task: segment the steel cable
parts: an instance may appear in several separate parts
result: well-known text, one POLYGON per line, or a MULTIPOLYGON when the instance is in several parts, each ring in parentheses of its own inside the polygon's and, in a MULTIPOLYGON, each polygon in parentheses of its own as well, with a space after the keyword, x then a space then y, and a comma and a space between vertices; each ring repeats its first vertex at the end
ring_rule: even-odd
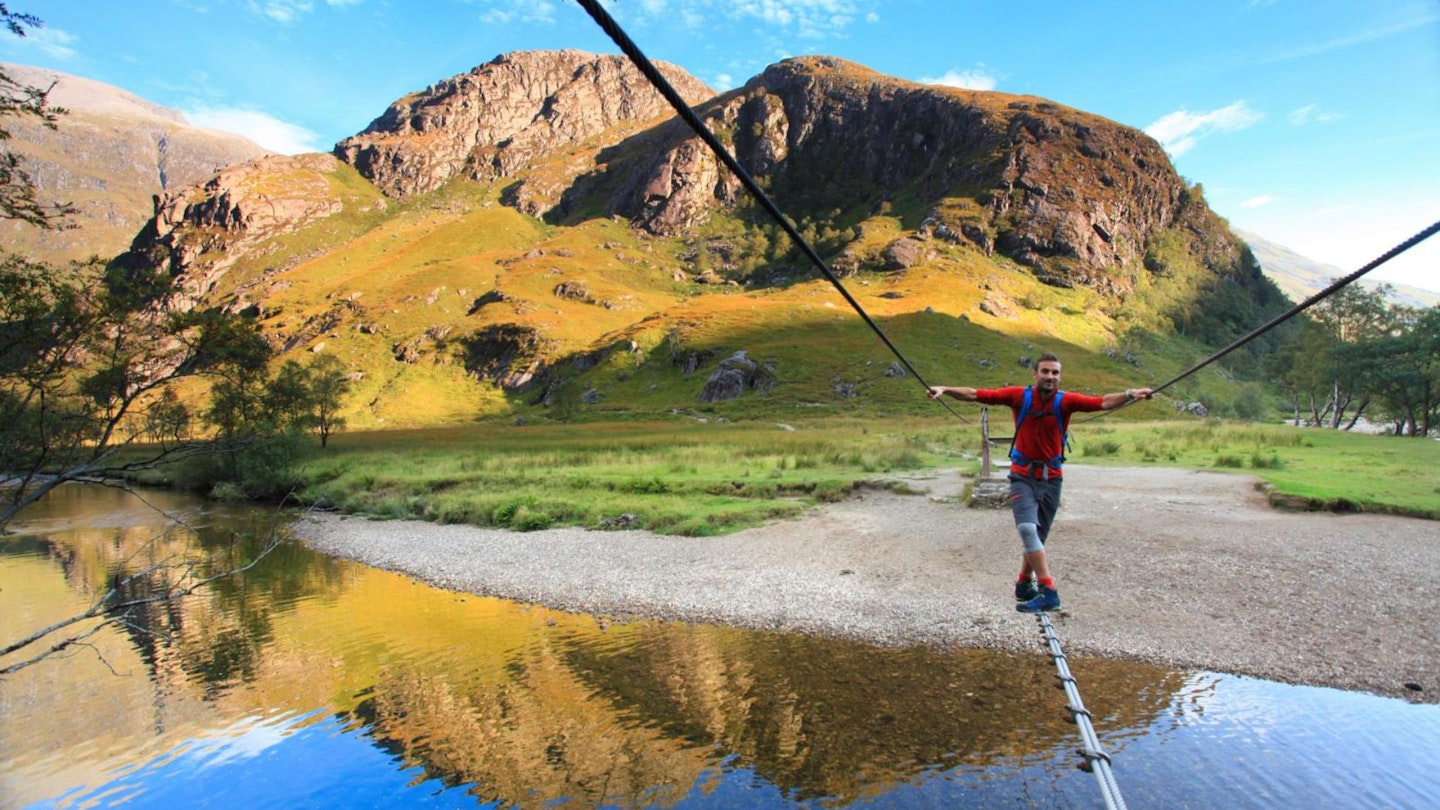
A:
MULTIPOLYGON (((928 390, 929 386, 920 374, 844 287, 814 250, 711 132, 596 0, 577 0, 675 109, 681 117, 735 175, 772 218, 776 221, 914 377, 928 390)), ((1084 747, 1081 751, 1090 770, 1095 773, 1107 807, 1111 810, 1125 810, 1125 805, 1109 765, 1109 757, 1104 754, 1079 694, 1074 678, 1070 674, 1057 638, 1047 615, 1041 612, 1038 616, 1070 703, 1068 707, 1080 728, 1084 747)), ((940 401, 951 413, 965 421, 952 407, 940 401)))
POLYGON ((1323 290, 1221 349, 1208 358, 1152 390, 1158 392, 1184 379, 1231 352, 1243 346, 1287 320, 1309 308, 1393 258, 1401 254, 1440 231, 1439 220, 1358 270, 1334 282, 1323 290))
MULTIPOLYGON (((844 286, 814 249, 737 160, 701 120, 668 81, 605 10, 597 0, 576 0, 669 103, 690 128, 740 181, 749 193, 784 231, 916 380, 928 390, 930 386, 919 372, 844 286)), ((962 422, 969 421, 941 398, 936 400, 962 422)))
MULTIPOLYGON (((1327 287, 1241 337, 1167 381, 1151 389, 1153 393, 1157 393, 1183 380, 1311 307, 1385 263, 1434 235, 1440 231, 1439 220, 1354 272, 1333 282, 1327 287)), ((1084 421, 1094 421, 1131 404, 1127 402, 1119 408, 1103 412, 1084 421)))

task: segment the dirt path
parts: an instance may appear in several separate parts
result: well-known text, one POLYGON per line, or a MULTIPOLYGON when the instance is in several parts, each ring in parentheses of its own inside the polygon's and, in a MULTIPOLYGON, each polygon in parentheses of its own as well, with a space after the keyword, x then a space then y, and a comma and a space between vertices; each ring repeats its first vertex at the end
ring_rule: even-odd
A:
MULTIPOLYGON (((1119 657, 1440 702, 1440 631, 1428 615, 1440 593, 1440 522, 1376 515, 1295 514, 1272 510, 1247 476, 1155 468, 1100 468, 1068 465, 1064 503, 1047 548, 1065 606, 1054 622, 1068 653, 1119 657)), ((818 509, 808 517, 720 538, 679 538, 640 532, 594 532, 565 528, 525 534, 405 521, 377 522, 331 516, 310 516, 296 525, 297 533, 317 549, 411 575, 443 587, 604 615, 643 616, 792 630, 892 644, 966 645, 1022 650, 1036 644, 1034 618, 1014 612, 1011 590, 1020 555, 1009 510, 967 508, 954 500, 965 482, 951 471, 907 480, 930 495, 897 495, 880 490, 818 509)))

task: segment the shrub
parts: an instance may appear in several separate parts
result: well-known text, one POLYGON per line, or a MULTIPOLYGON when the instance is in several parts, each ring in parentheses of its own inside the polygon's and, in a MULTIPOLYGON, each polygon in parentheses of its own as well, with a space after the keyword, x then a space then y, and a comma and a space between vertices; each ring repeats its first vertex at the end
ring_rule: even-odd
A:
POLYGON ((1082 448, 1082 455, 1099 457, 1116 455, 1120 450, 1122 446, 1120 442, 1113 440, 1108 439, 1104 440, 1085 443, 1082 448))
POLYGON ((522 505, 516 509, 509 523, 511 529, 524 532, 548 529, 553 523, 551 516, 543 511, 526 505, 522 505))
POLYGON ((1272 452, 1268 457, 1257 451, 1252 456, 1250 460, 1250 467, 1257 469, 1283 469, 1285 465, 1282 459, 1276 454, 1272 452))

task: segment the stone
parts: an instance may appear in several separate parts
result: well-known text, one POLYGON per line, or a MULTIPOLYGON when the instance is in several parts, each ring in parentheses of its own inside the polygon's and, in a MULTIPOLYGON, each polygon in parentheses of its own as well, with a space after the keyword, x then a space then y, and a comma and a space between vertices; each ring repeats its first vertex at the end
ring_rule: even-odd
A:
POLYGON ((703 403, 722 402, 738 398, 748 389, 765 393, 772 389, 775 383, 775 369, 773 363, 759 364, 749 358, 744 350, 740 350, 730 357, 722 360, 705 384, 698 398, 703 403))

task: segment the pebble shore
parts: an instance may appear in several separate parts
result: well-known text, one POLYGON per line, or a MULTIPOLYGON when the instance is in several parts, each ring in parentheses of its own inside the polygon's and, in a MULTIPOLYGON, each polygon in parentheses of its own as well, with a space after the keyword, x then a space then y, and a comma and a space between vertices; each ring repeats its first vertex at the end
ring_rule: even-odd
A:
MULTIPOLYGON (((1251 478, 1232 474, 1152 468, 1105 468, 1068 465, 1062 508, 1047 548, 1065 608, 1052 618, 1068 654, 1111 657, 1383 694, 1418 702, 1440 703, 1440 630, 1426 618, 1440 591, 1428 582, 1440 561, 1440 522, 1388 516, 1282 512, 1271 508, 1251 478)), ((599 531, 565 528, 523 533, 412 521, 380 521, 311 512, 293 525, 294 534, 316 550, 401 573, 442 588, 611 617, 670 619, 849 638, 882 645, 967 646, 1021 651, 1036 646, 1034 617, 1015 612, 1011 589, 1021 553, 1008 510, 971 508, 958 499, 965 482, 951 470, 905 480, 924 495, 901 495, 876 487, 842 503, 818 507, 802 518, 716 538, 672 537, 641 531, 599 531)))

